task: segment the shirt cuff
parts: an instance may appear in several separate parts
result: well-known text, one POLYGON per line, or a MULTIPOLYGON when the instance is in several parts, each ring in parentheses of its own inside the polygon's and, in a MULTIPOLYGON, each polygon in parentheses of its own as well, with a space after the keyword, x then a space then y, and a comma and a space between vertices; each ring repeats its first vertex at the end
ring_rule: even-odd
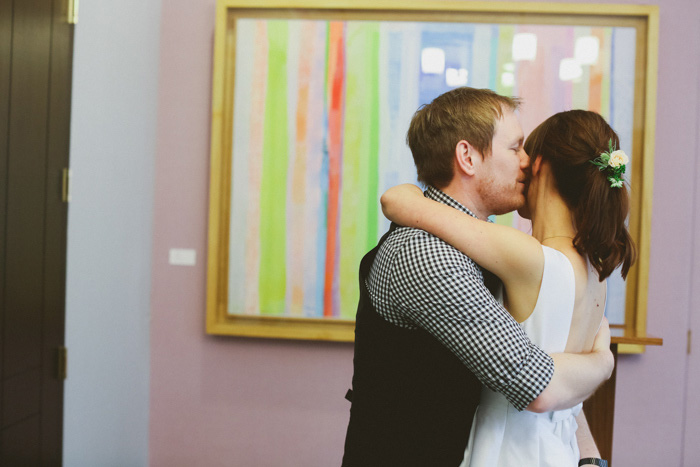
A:
POLYGON ((554 363, 551 357, 546 353, 532 344, 531 349, 530 357, 524 362, 521 370, 502 393, 515 408, 519 411, 524 410, 530 403, 536 399, 539 395, 548 385, 553 377, 554 369, 554 363))

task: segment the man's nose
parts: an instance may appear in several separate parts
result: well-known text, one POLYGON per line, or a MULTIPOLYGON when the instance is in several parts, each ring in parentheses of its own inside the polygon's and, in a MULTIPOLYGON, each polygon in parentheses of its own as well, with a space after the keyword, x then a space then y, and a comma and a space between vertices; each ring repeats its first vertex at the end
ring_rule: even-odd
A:
POLYGON ((530 159, 528 155, 523 148, 520 151, 520 166, 522 170, 527 169, 530 165, 530 159))

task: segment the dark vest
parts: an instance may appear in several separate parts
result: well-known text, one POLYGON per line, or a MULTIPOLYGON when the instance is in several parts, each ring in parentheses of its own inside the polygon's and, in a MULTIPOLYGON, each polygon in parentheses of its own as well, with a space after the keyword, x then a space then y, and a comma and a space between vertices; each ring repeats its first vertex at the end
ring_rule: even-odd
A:
POLYGON ((374 310, 365 283, 377 251, 388 235, 387 233, 375 248, 364 257, 360 266, 360 299, 356 318, 353 386, 347 397, 351 400, 350 419, 345 442, 344 467, 408 467, 412 466, 439 467, 459 466, 463 458, 474 413, 479 400, 481 384, 456 356, 423 329, 409 330, 388 323, 374 310))

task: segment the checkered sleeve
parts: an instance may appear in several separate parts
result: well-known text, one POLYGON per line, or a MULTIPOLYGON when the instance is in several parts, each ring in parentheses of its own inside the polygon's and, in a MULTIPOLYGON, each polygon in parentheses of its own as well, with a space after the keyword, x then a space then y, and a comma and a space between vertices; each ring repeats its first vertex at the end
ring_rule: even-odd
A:
POLYGON ((389 288, 393 304, 404 317, 433 335, 462 360, 481 382, 491 389, 504 395, 515 408, 522 410, 539 395, 551 379, 554 369, 552 358, 532 343, 519 325, 497 301, 484 285, 482 272, 472 260, 444 242, 424 232, 420 231, 397 252, 389 277, 389 288))

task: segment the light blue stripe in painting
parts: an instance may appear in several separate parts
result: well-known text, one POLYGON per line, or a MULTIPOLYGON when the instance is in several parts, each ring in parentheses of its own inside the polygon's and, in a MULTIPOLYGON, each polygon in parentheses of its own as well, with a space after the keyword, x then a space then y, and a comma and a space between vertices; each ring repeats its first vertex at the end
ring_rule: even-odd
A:
MULTIPOLYGON (((319 170, 319 220, 317 224, 317 241, 315 248, 317 252, 316 257, 316 268, 318 280, 315 292, 315 301, 317 306, 314 310, 318 317, 323 316, 324 298, 325 258, 326 253, 327 233, 327 219, 329 175, 329 160, 328 147, 329 143, 328 132, 328 107, 327 96, 324 95, 322 118, 322 135, 320 139, 320 147, 319 155, 320 159, 319 170)), ((322 41, 317 43, 323 45, 315 52, 323 56, 324 64, 324 81, 318 89, 323 89, 330 84, 325 82, 325 79, 331 79, 325 77, 327 67, 328 23, 326 22, 323 30, 322 41)))
MULTIPOLYGON (((467 69, 471 60, 471 54, 473 38, 473 25, 466 24, 432 23, 426 23, 423 27, 421 34, 421 49, 436 48, 444 51, 445 63, 445 69, 453 68, 458 70, 462 68, 467 69)), ((430 103, 435 97, 455 87, 447 84, 445 71, 441 73, 425 73, 421 71, 419 100, 421 104, 430 103)))
MULTIPOLYGON (((379 143, 380 147, 378 166, 379 174, 378 191, 379 195, 392 186, 402 183, 415 183, 416 177, 412 158, 405 142, 406 134, 412 117, 418 106, 418 80, 420 69, 420 31, 417 23, 385 22, 380 27, 380 79, 379 100, 380 122, 379 143)), ((377 216, 379 237, 389 228, 389 222, 379 210, 377 216)))
POLYGON ((411 183, 418 184, 415 166, 412 155, 406 141, 406 136, 412 117, 420 105, 419 97, 420 79, 421 40, 418 31, 419 25, 410 22, 410 27, 406 27, 403 33, 402 68, 401 79, 399 89, 395 91, 402 94, 399 103, 398 114, 394 122, 393 133, 395 140, 393 147, 394 154, 393 158, 398 168, 397 183, 411 183))
POLYGON ((244 312, 246 279, 245 260, 246 223, 248 204, 248 199, 243 195, 247 193, 248 175, 250 120, 249 116, 252 110, 251 95, 255 46, 253 40, 255 36, 256 24, 254 20, 241 20, 237 21, 236 40, 237 46, 235 63, 237 74, 234 92, 234 106, 232 158, 232 179, 229 239, 228 314, 240 314, 244 312))
MULTIPOLYGON (((611 78, 610 107, 610 123, 620 138, 622 148, 629 154, 635 155, 633 143, 634 98, 635 72, 636 29, 632 28, 613 28, 611 51, 611 78)), ((634 157, 628 165, 625 176, 628 181, 634 166, 634 157)))
POLYGON ((469 70, 469 81, 468 86, 476 88, 488 88, 490 84, 492 64, 491 63, 491 55, 492 25, 476 25, 474 29, 474 35, 472 49, 473 58, 471 67, 469 70))
POLYGON ((635 154, 632 145, 632 136, 635 75, 635 56, 636 32, 634 28, 613 28, 611 54, 611 70, 612 78, 610 98, 611 102, 611 124, 621 138, 621 143, 627 154, 635 154))
MULTIPOLYGON (((475 26, 470 24, 468 25, 463 25, 465 30, 464 33, 467 40, 465 44, 461 47, 462 49, 460 55, 462 59, 461 63, 456 61, 453 65, 459 70, 463 65, 467 72, 467 82, 463 85, 469 85, 469 75, 473 73, 474 61, 473 50, 475 26)), ((455 87, 458 85, 452 85, 455 87)))
MULTIPOLYGON (((611 125, 619 135, 621 142, 621 146, 631 157, 632 162, 627 167, 627 178, 630 174, 635 157, 641 157, 641 154, 636 154, 632 145, 632 129, 634 114, 634 101, 636 32, 634 28, 614 28, 612 33, 611 56, 611 70, 610 115, 611 125)), ((615 271, 608 280, 608 298, 606 308, 606 314, 611 324, 622 324, 625 320, 625 298, 626 290, 625 283, 620 275, 619 271, 615 271)))
POLYGON ((605 313, 611 324, 624 324, 625 322, 626 284, 620 273, 619 268, 611 274, 607 280, 607 300, 605 313))
POLYGON ((307 116, 308 148, 305 194, 306 203, 304 215, 304 223, 306 230, 304 241, 304 268, 303 272, 304 294, 303 308, 305 317, 322 317, 323 305, 323 280, 325 245, 325 228, 321 230, 320 225, 325 225, 325 205, 322 211, 322 190, 319 184, 323 154, 323 136, 324 132, 322 118, 324 111, 324 96, 322 90, 324 89, 326 62, 325 52, 326 30, 326 21, 307 22, 314 30, 314 38, 303 52, 313 57, 309 86, 309 98, 307 116), (319 249, 319 243, 324 244, 319 249))
POLYGON ((492 33, 491 36, 491 47, 489 52, 490 60, 489 71, 490 69, 488 89, 496 90, 497 84, 497 80, 499 75, 498 71, 499 47, 499 40, 500 34, 498 25, 492 25, 491 28, 492 33))

